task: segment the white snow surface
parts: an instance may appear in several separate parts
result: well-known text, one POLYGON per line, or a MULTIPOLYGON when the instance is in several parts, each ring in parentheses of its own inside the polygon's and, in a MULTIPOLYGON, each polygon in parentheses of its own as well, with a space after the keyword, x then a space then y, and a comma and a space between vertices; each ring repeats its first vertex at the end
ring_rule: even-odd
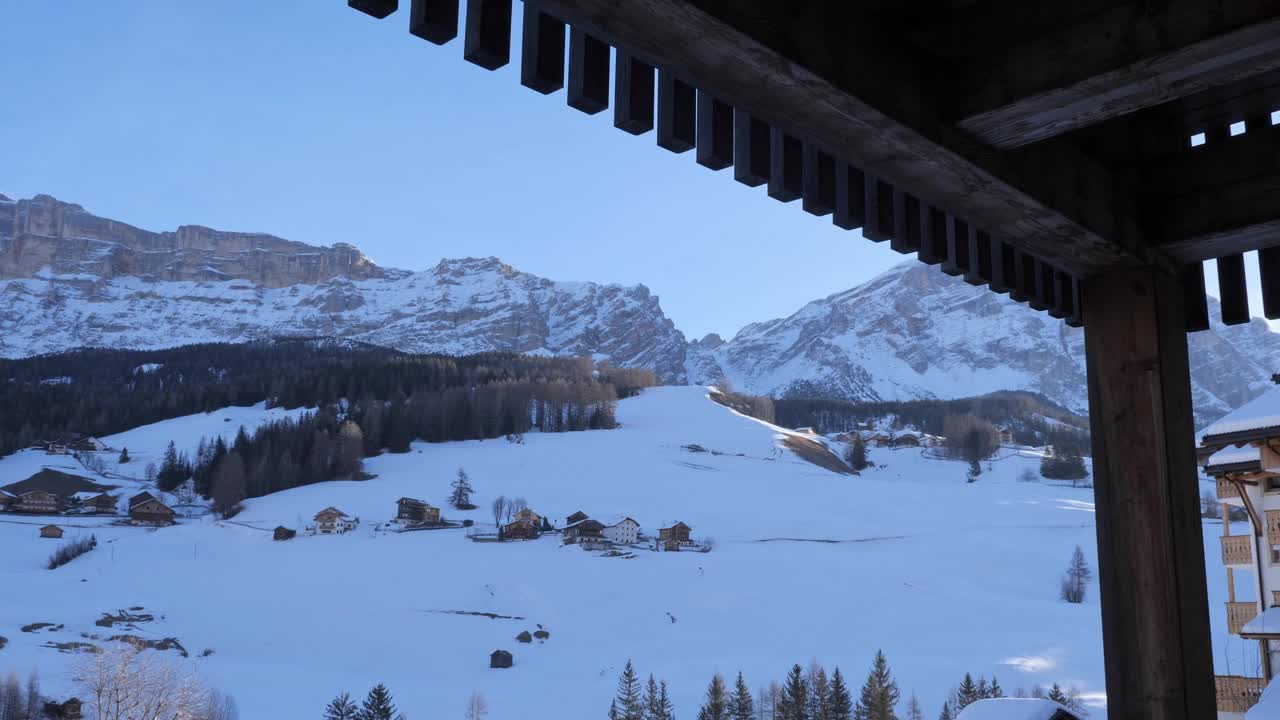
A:
POLYGON ((1200 435, 1202 444, 1204 439, 1212 436, 1270 428, 1280 428, 1280 386, 1269 390, 1236 410, 1229 413, 1204 429, 1200 435))
POLYGON ((973 703, 960 712, 955 720, 1051 720, 1056 712, 1068 710, 1057 703, 1046 699, 1028 698, 1001 698, 999 699, 984 699, 973 703))
POLYGON ((1245 720, 1274 720, 1280 717, 1280 676, 1272 680, 1264 691, 1258 703, 1246 713, 1245 720))
MULTIPOLYGON (((251 500, 233 522, 194 517, 160 530, 113 526, 96 517, 62 518, 71 535, 96 532, 100 547, 55 571, 43 568, 57 542, 36 537, 47 518, 0 515, 0 587, 15 588, 0 605, 0 670, 38 668, 47 694, 70 694, 69 657, 43 645, 105 632, 93 622, 103 613, 139 605, 160 616, 137 634, 178 638, 208 681, 234 696, 245 718, 316 716, 328 699, 344 690, 362 696, 376 682, 386 682, 410 717, 460 714, 472 688, 486 694, 494 717, 579 718, 603 715, 624 662, 669 681, 678 714, 692 718, 711 674, 743 672, 753 688, 781 679, 792 662, 839 666, 856 687, 881 648, 906 696, 914 692, 932 715, 965 672, 998 677, 1008 691, 1037 684, 1075 686, 1095 705, 1103 702, 1104 680, 1096 584, 1081 605, 1058 601, 1058 579, 1077 544, 1095 559, 1092 492, 1059 484, 1018 482, 1019 473, 1040 459, 1016 454, 986 464, 979 482, 965 483, 966 464, 928 459, 918 450, 870 448, 875 467, 858 476, 837 474, 807 463, 778 445, 785 431, 710 402, 705 387, 663 387, 618 403, 618 430, 527 435, 522 445, 499 440, 414 445, 409 453, 368 459, 371 481, 316 484, 251 500), (461 529, 386 534, 373 527, 394 517, 396 498, 411 495, 442 507, 458 467, 466 468, 476 489, 476 512, 445 509, 445 517, 492 527, 488 504, 497 494, 525 497, 536 512, 559 518, 576 511, 633 516, 648 535, 673 517, 690 524, 696 539, 715 538, 713 552, 658 553, 636 548, 634 559, 610 558, 560 545, 557 536, 504 544, 472 542, 461 529), (354 533, 272 542, 270 529, 281 524, 297 529, 330 504, 362 519, 354 533), (514 652, 515 668, 490 671, 487 658, 497 648, 514 652), (540 625, 552 634, 544 643, 520 644, 513 637, 540 625), (63 623, 58 631, 22 632, 21 626, 37 622, 63 623), (449 611, 488 612, 525 619, 493 619, 449 611), (692 442, 723 454, 684 450, 692 442)), ((191 450, 200 438, 283 413, 258 407, 230 409, 167 421, 106 438, 113 447, 130 447, 129 474, 160 455, 170 439, 191 450)), ((1225 574, 1216 551, 1220 527, 1205 528, 1211 608, 1225 601, 1225 574)), ((0 485, 24 478, 44 463, 69 460, 21 452, 0 461, 0 485)), ((1213 613, 1216 661, 1223 668, 1241 640, 1227 636, 1224 613, 1213 613)))
POLYGON ((1280 607, 1272 607, 1265 610, 1247 623, 1246 623, 1241 632, 1245 634, 1280 634, 1280 607))
POLYGON ((1242 448, 1228 447, 1218 451, 1211 455, 1206 462, 1206 470, 1218 466, 1260 461, 1260 452, 1259 448, 1248 446, 1242 448))

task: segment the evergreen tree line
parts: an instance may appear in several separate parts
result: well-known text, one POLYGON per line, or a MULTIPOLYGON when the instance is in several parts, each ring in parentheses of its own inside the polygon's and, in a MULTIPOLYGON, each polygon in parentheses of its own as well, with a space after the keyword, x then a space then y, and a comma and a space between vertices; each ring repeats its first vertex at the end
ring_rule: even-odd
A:
POLYGON ((370 690, 361 704, 357 705, 351 698, 349 694, 344 692, 333 699, 326 707, 323 714, 323 720, 407 720, 407 716, 397 711, 392 694, 384 684, 379 683, 370 690))
POLYGON ((36 720, 44 717, 44 701, 40 693, 39 675, 33 670, 28 677, 25 686, 19 679, 18 675, 11 670, 0 685, 0 720, 36 720))
MULTIPOLYGON (((960 683, 952 689, 939 714, 939 720, 953 720, 969 705, 979 700, 990 698, 1002 698, 1007 696, 995 675, 989 682, 982 675, 975 681, 971 673, 966 673, 960 683)), ((1078 692, 1074 687, 1065 690, 1055 682, 1047 692, 1039 685, 1033 686, 1030 691, 1020 688, 1013 693, 1013 697, 1020 698, 1031 697, 1052 700, 1082 716, 1089 715, 1078 692)), ((910 718, 907 720, 922 720, 922 715, 918 718, 910 718)))
MULTIPOLYGON (((243 344, 206 344, 151 351, 88 349, 15 360, 0 360, 0 406, 9 411, 0 415, 0 456, 68 432, 100 436, 175 417, 261 402, 286 408, 326 406, 349 398, 389 400, 454 389, 465 395, 470 389, 502 385, 517 393, 520 387, 563 386, 545 399, 593 393, 616 400, 658 383, 655 374, 647 370, 596 367, 590 358, 546 358, 507 353, 487 353, 463 357, 409 354, 360 343, 293 339, 284 339, 243 344)), ((550 409, 542 424, 555 425, 550 409)), ((496 412, 486 407, 485 417, 496 412)))

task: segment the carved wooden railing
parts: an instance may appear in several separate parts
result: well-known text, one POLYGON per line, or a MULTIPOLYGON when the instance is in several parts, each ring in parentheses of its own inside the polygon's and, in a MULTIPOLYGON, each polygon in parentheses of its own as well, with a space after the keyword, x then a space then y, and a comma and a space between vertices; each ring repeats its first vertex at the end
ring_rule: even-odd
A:
POLYGON ((1257 615, 1257 604, 1253 602, 1226 602, 1227 610, 1229 632, 1233 634, 1239 634, 1242 628, 1257 615))
POLYGON ((1253 561, 1253 555, 1252 548, 1254 539, 1252 535, 1221 536, 1221 544, 1223 564, 1228 566, 1237 565, 1251 565, 1253 561))
POLYGON ((1218 712, 1228 712, 1241 713, 1246 712, 1256 704, 1264 688, 1264 681, 1260 678, 1237 676, 1220 676, 1215 676, 1217 707, 1218 712))
POLYGON ((1221 500, 1239 497, 1239 491, 1237 485, 1221 477, 1216 480, 1217 493, 1217 497, 1221 500))

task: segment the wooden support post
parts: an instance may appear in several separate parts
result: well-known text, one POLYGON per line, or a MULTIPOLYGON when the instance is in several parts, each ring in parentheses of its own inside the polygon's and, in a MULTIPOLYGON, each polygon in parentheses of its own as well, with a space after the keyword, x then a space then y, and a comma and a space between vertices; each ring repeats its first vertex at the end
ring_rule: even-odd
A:
POLYGON ((734 131, 733 108, 727 103, 716 98, 706 91, 697 90, 696 146, 696 163, 713 170, 721 170, 731 166, 733 162, 734 131))
POLYGON ((488 70, 495 70, 509 63, 511 39, 512 11, 512 0, 468 0, 464 42, 464 59, 488 70))
POLYGON ((803 196, 803 144, 799 139, 775 127, 771 131, 770 172, 767 190, 768 196, 781 202, 791 202, 803 196))
POLYGON ((833 215, 833 224, 847 230, 864 227, 866 211, 864 187, 865 181, 863 172, 859 169, 847 164, 837 168, 836 185, 836 205, 833 215))
POLYGON ((751 187, 757 187, 767 182, 770 174, 770 157, 771 147, 770 128, 768 124, 739 109, 735 109, 734 120, 734 174, 735 180, 751 187))
POLYGON ((1214 717, 1216 707, 1203 543, 1193 432, 1189 363, 1182 295, 1176 277, 1151 268, 1117 269, 1090 279, 1083 295, 1098 546, 1098 567, 1109 717, 1161 720, 1200 720, 1214 717))
POLYGON ((677 78, 669 71, 660 69, 658 81, 658 109, 657 144, 661 147, 675 153, 687 152, 696 146, 696 91, 692 86, 677 78))
MULTIPOLYGON (((459 0, 412 0, 410 12, 410 33, 438 45, 443 45, 458 36, 459 0)), ((530 8, 526 5, 525 20, 527 26, 530 16, 530 8)), ((542 15, 538 11, 532 10, 533 14, 542 15)), ((563 42, 561 42, 561 52, 563 52, 563 42)), ((560 30, 563 34, 563 23, 560 30)), ((526 28, 526 41, 528 37, 526 28)))
POLYGON ((596 114, 608 108, 609 102, 610 49, 609 45, 577 28, 570 28, 569 72, 567 105, 588 114, 596 114))
POLYGON ((641 135, 653 129, 655 91, 653 66, 641 61, 622 49, 618 49, 615 54, 616 60, 616 69, 614 107, 615 111, 614 126, 634 135, 641 135))
MULTIPOLYGON (((543 94, 550 94, 563 88, 565 72, 565 23, 543 12, 526 2, 524 9, 521 56, 521 84, 543 94)), ((456 22, 457 4, 454 0, 454 32, 456 35, 456 22)), ((427 0, 414 0, 415 18, 420 3, 427 0)))

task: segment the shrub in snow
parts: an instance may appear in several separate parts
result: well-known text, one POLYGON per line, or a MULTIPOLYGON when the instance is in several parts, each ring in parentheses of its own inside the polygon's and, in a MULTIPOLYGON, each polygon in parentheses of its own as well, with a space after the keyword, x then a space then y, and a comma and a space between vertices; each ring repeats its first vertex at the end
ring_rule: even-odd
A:
POLYGON ((1076 546, 1067 570, 1060 583, 1060 598, 1071 603, 1082 603, 1085 598, 1085 592, 1088 580, 1092 577, 1091 571, 1080 547, 1076 546))
POLYGON ((57 549, 50 557, 48 567, 51 570, 66 564, 77 557, 95 548, 97 544, 96 536, 92 535, 88 538, 77 538, 61 545, 57 549))

